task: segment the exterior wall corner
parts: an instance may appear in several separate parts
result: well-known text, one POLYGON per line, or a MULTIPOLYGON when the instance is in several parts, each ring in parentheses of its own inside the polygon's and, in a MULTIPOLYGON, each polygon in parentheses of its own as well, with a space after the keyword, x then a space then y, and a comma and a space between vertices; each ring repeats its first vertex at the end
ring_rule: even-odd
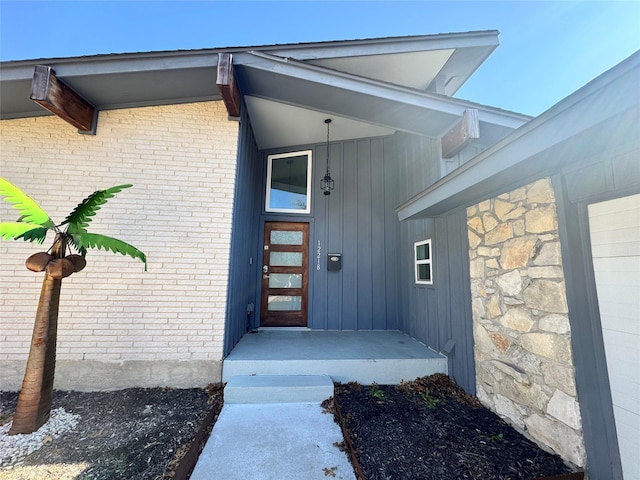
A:
POLYGON ((566 460, 580 467, 586 466, 586 454, 576 386, 569 321, 554 191, 549 178, 542 179, 469 207, 466 212, 469 243, 470 272, 477 395, 481 402, 542 446, 554 451, 566 460))

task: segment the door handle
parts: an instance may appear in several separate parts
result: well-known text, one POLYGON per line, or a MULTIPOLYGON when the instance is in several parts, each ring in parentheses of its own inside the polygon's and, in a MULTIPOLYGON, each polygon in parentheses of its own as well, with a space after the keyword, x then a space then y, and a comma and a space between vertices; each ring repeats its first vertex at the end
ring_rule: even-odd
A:
POLYGON ((263 279, 269 279, 270 277, 270 275, 263 274, 263 279))

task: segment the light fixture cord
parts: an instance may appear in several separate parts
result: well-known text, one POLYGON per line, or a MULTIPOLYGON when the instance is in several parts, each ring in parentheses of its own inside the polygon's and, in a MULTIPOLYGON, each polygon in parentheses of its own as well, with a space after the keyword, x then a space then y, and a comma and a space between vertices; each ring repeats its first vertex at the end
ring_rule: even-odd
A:
POLYGON ((330 161, 330 153, 329 136, 329 132, 330 124, 331 120, 328 119, 328 121, 326 121, 327 125, 327 150, 326 171, 326 176, 330 176, 330 169, 329 165, 330 161))

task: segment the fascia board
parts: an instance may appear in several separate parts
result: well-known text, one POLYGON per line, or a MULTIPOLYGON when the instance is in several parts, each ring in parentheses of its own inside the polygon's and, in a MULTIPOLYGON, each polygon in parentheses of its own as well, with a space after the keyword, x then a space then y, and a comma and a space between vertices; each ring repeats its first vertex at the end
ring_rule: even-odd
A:
MULTIPOLYGON (((238 63, 248 68, 271 72, 309 82, 316 83, 392 101, 397 103, 461 117, 465 109, 474 108, 479 109, 479 121, 516 129, 531 118, 525 115, 484 106, 463 100, 456 99, 443 95, 434 94, 333 70, 323 67, 308 64, 289 59, 285 59, 262 52, 249 52, 238 57, 238 63)), ((385 125, 394 129, 395 125, 385 125)))
POLYGON ((483 183, 508 169, 516 167, 584 132, 612 118, 638 107, 640 100, 637 87, 640 83, 640 51, 588 84, 488 149, 484 151, 425 190, 399 206, 396 210, 400 221, 420 216, 434 216, 446 212, 445 202, 456 196, 473 189, 480 190, 483 183))
POLYGON ((359 40, 297 44, 257 46, 253 47, 231 47, 208 49, 129 53, 103 54, 77 57, 49 58, 0 62, 0 81, 30 79, 35 65, 44 64, 57 68, 56 72, 60 75, 70 76, 96 74, 102 73, 109 74, 125 72, 170 69, 208 67, 217 67, 218 53, 224 52, 236 54, 251 51, 261 51, 270 52, 281 57, 291 57, 301 60, 346 56, 431 50, 446 48, 487 47, 495 48, 498 44, 498 30, 472 32, 359 40))
POLYGON ((33 76, 34 66, 43 64, 50 66, 55 70, 57 75, 61 77, 87 76, 96 75, 156 71, 199 68, 217 68, 218 53, 205 53, 199 52, 194 54, 179 53, 171 55, 162 54, 126 55, 127 54, 109 56, 81 57, 70 59, 45 59, 23 62, 5 62, 0 65, 0 81, 30 80, 33 76))
POLYGON ((346 52, 348 57, 354 51, 371 51, 373 55, 379 48, 381 52, 406 51, 428 50, 446 48, 478 47, 497 45, 498 30, 476 31, 427 35, 403 36, 348 40, 246 46, 232 46, 196 49, 170 50, 126 53, 116 53, 89 55, 73 57, 55 57, 35 59, 15 60, 0 62, 0 68, 7 68, 12 65, 28 64, 59 63, 106 61, 119 58, 134 59, 145 59, 175 57, 180 56, 216 56, 219 52, 232 53, 252 51, 262 51, 276 53, 283 57, 287 56, 294 57, 293 52, 302 57, 313 56, 320 52, 327 52, 340 50, 346 52))
POLYGON ((495 30, 484 31, 404 37, 391 37, 376 39, 371 39, 331 42, 323 42, 316 44, 287 45, 252 49, 254 51, 262 51, 285 58, 292 58, 300 61, 325 59, 343 57, 374 55, 448 49, 453 49, 475 47, 488 47, 488 54, 499 45, 498 38, 499 32, 495 30))

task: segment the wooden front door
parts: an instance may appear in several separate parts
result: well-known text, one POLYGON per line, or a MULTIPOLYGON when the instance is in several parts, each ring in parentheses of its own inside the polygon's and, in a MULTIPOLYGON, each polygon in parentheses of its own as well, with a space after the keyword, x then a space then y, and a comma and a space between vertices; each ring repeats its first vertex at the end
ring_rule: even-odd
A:
POLYGON ((308 270, 309 224, 296 222, 265 222, 262 271, 261 312, 261 326, 307 326, 308 297, 308 270))

